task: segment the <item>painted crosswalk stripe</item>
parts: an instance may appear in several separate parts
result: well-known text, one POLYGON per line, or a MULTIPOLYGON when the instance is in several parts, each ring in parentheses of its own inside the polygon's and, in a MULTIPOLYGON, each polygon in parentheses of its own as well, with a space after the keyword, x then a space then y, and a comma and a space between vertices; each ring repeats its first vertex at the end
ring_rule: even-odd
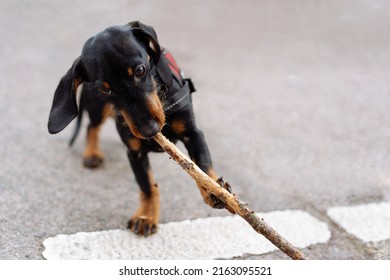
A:
POLYGON ((366 242, 373 242, 390 239, 390 202, 383 202, 381 203, 375 203, 362 205, 343 207, 336 207, 328 209, 327 213, 332 219, 349 233, 366 242))
MULTIPOLYGON (((237 216, 230 216, 226 217, 216 217, 161 224, 158 233, 147 238, 137 236, 125 230, 112 230, 96 232, 82 232, 70 235, 59 235, 45 240, 43 244, 45 248, 43 255, 46 259, 165 259, 209 259, 230 258, 247 254, 262 254, 276 250, 276 247, 262 236, 258 234, 241 218, 237 216)), ((306 212, 298 210, 287 210, 258 214, 268 223, 272 226, 284 237, 297 247, 303 248, 313 244, 324 243, 330 239, 331 234, 326 223, 318 220, 306 212)))

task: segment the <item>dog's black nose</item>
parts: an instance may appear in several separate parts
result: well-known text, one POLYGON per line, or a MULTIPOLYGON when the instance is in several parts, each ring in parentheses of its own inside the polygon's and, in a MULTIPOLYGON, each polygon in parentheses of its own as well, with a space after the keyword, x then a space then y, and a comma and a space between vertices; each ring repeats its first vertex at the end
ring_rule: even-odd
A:
POLYGON ((138 128, 140 134, 145 138, 151 138, 155 136, 160 130, 161 129, 157 122, 154 120, 152 120, 138 128))

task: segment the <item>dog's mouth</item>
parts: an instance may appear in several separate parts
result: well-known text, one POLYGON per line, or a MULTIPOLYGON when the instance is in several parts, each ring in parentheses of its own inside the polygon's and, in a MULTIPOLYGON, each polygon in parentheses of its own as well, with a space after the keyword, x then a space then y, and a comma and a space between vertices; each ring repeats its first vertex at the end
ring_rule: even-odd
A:
POLYGON ((156 92, 152 92, 147 98, 146 103, 146 112, 142 112, 135 113, 137 116, 132 117, 132 115, 122 109, 120 112, 124 118, 127 125, 130 129, 133 135, 139 138, 144 139, 148 139, 154 137, 163 127, 165 123, 165 116, 162 104, 156 92))

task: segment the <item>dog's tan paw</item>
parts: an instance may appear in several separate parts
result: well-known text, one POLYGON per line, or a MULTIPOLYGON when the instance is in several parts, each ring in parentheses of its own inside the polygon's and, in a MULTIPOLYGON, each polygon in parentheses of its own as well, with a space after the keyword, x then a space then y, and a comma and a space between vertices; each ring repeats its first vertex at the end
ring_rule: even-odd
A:
POLYGON ((135 214, 133 215, 128 223, 128 228, 136 234, 140 235, 144 235, 146 237, 157 232, 157 227, 159 220, 160 203, 159 202, 159 191, 157 185, 155 185, 152 187, 150 196, 146 196, 141 190, 141 196, 140 205, 135 214))
POLYGON ((154 218, 152 218, 145 216, 133 216, 128 223, 128 228, 136 234, 140 235, 144 235, 146 237, 157 232, 157 223, 154 218))
POLYGON ((83 157, 83 163, 85 167, 90 168, 92 169, 97 168, 103 165, 104 159, 102 156, 98 155, 90 155, 92 156, 87 156, 83 157))
MULTIPOLYGON (((207 192, 204 197, 204 202, 213 208, 220 209, 227 208, 230 212, 234 214, 236 212, 228 207, 227 207, 226 203, 225 203, 219 199, 219 198, 212 194, 207 192)), ((224 182, 222 177, 216 180, 216 181, 219 185, 225 189, 230 193, 232 193, 232 189, 229 183, 228 182, 224 182)))

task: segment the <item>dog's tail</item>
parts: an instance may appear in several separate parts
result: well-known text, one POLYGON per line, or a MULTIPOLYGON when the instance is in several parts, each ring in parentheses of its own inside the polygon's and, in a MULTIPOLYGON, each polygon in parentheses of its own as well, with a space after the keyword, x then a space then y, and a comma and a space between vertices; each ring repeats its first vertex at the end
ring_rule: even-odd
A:
MULTIPOLYGON (((79 133, 82 121, 82 118, 85 105, 82 97, 80 97, 79 108, 79 113, 77 117, 77 120, 75 129, 71 138, 69 142, 69 147, 71 147, 74 143, 79 133)), ((83 93, 82 90, 80 95, 84 94, 83 93)))

